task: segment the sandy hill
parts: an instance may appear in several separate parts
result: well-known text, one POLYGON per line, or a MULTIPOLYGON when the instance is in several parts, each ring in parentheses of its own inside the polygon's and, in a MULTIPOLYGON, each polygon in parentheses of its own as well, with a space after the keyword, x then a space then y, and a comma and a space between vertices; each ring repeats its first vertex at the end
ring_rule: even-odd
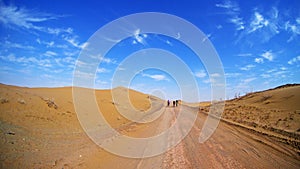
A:
MULTIPOLYGON (((39 122, 44 125, 63 125, 63 127, 74 127, 75 123, 78 126, 74 109, 72 94, 72 87, 54 88, 28 88, 5 85, 1 84, 0 87, 0 106, 1 111, 0 116, 0 120, 15 124, 16 125, 25 126, 31 128, 35 125, 39 125, 39 122), (46 120, 50 123, 43 124, 46 120)), ((121 87, 119 87, 112 90, 97 90, 95 92, 97 102, 101 111, 112 125, 118 125, 125 122, 121 115, 117 113, 117 111, 114 105, 123 103, 115 103, 112 98, 112 91, 119 97, 129 97, 131 103, 134 108, 141 111, 145 111, 151 107, 150 103, 149 96, 145 94, 132 90, 121 87), (128 91, 129 96, 126 95, 128 91)))
MULTIPOLYGON (((81 149, 80 146, 84 146, 87 143, 91 142, 82 129, 77 118, 74 108, 71 87, 53 88, 29 88, 12 86, 0 84, 0 162, 0 168, 35 168, 39 166, 42 168, 51 168, 59 163, 56 158, 63 155, 70 156, 70 152, 75 153, 69 158, 79 158, 81 149), (35 164, 36 157, 45 164, 35 164), (71 152, 77 150, 79 152, 71 152), (71 148, 76 147, 75 150, 71 148)), ((150 101, 151 97, 142 93, 124 88, 120 87, 111 90, 95 90, 96 99, 100 109, 106 119, 112 127, 117 128, 128 123, 128 120, 118 113, 115 107, 116 104, 124 105, 122 102, 115 102, 112 98, 112 90, 117 96, 118 97, 129 97, 131 103, 135 109, 143 113, 151 107, 150 101), (128 96, 125 92, 130 92, 128 96)))
POLYGON ((300 103, 299 105, 300 97, 300 84, 288 84, 286 85, 280 86, 273 89, 271 89, 264 91, 246 94, 246 95, 236 99, 230 101, 230 103, 242 104, 246 104, 259 107, 271 109, 275 109, 291 111, 300 111, 300 103))
POLYGON ((264 91, 257 92, 246 94, 246 95, 232 100, 226 101, 225 109, 222 115, 223 119, 249 127, 256 130, 273 135, 277 135, 280 137, 286 137, 291 138, 300 139, 300 103, 299 105, 300 97, 300 86, 298 83, 293 85, 285 85, 264 91))

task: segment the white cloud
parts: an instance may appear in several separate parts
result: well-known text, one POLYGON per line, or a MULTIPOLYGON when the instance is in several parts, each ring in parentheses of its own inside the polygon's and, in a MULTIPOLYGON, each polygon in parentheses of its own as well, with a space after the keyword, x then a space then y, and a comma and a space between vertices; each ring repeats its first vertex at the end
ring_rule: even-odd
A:
POLYGON ((215 80, 216 79, 210 78, 203 80, 203 83, 207 83, 205 84, 211 83, 215 83, 214 79, 215 80))
POLYGON ((249 83, 255 80, 257 78, 246 78, 248 79, 244 79, 243 82, 244 83, 249 83))
MULTIPOLYGON (((56 64, 65 68, 67 66, 70 68, 73 68, 75 65, 76 60, 72 57, 68 56, 69 57, 61 58, 56 58, 53 60, 57 63, 56 64), (67 63, 68 65, 66 65, 67 63)), ((80 64, 79 62, 78 64, 80 64)))
POLYGON ((299 62, 300 60, 300 55, 296 57, 295 57, 288 61, 288 64, 293 65, 295 63, 299 62))
POLYGON ((105 73, 109 72, 109 70, 105 68, 97 68, 96 72, 99 73, 105 73))
POLYGON ((255 65, 250 64, 248 65, 247 65, 243 67, 242 67, 239 69, 247 71, 255 67, 255 65))
POLYGON ((241 73, 225 73, 225 77, 228 78, 235 78, 241 75, 241 73))
POLYGON ((277 71, 273 73, 273 77, 287 77, 284 75, 288 72, 287 71, 279 70, 281 71, 277 71))
POLYGON ((127 69, 124 68, 119 66, 117 69, 119 71, 123 71, 127 69))
POLYGON ((244 22, 243 23, 243 18, 236 16, 235 16, 230 19, 229 20, 230 22, 236 25, 236 30, 241 30, 245 29, 244 22))
POLYGON ((137 42, 138 41, 134 40, 133 39, 132 44, 137 44, 137 42))
POLYGON ((212 34, 207 34, 202 40, 202 42, 204 42, 212 36, 212 34))
POLYGON ((95 78, 95 74, 94 74, 90 72, 86 72, 78 70, 77 69, 74 73, 74 76, 82 78, 90 79, 94 79, 95 78))
POLYGON ((233 23, 236 27, 237 32, 238 31, 246 29, 245 28, 245 24, 242 17, 239 17, 239 15, 240 9, 238 4, 232 1, 228 0, 227 0, 222 3, 217 4, 214 6, 225 9, 226 10, 226 14, 231 17, 228 20, 229 23, 233 23))
POLYGON ((15 6, 0 6, 0 21, 7 26, 12 27, 19 27, 23 28, 28 29, 42 30, 43 28, 39 26, 36 26, 35 23, 43 22, 48 20, 55 19, 56 19, 56 16, 44 13, 33 13, 33 12, 23 8, 19 8, 15 6))
POLYGON ((166 40, 166 43, 171 46, 173 46, 173 44, 168 40, 166 40))
POLYGON ((54 34, 57 35, 62 33, 66 33, 71 34, 73 33, 73 29, 71 28, 64 29, 62 28, 46 28, 45 31, 46 32, 50 34, 54 34))
POLYGON ((237 56, 246 57, 252 56, 252 54, 250 53, 240 53, 242 54, 238 54, 237 56))
POLYGON ((217 25, 216 28, 218 29, 222 29, 224 27, 221 25, 217 25))
POLYGON ((116 61, 110 58, 102 57, 100 59, 100 63, 102 63, 111 64, 109 63, 115 64, 116 62, 116 61))
POLYGON ((80 49, 82 49, 87 46, 87 43, 81 43, 78 41, 76 36, 63 36, 63 39, 68 42, 74 47, 80 49))
POLYGON ((72 57, 76 56, 77 57, 80 51, 79 50, 76 50, 72 51, 65 51, 64 50, 63 55, 70 57, 72 57))
POLYGON ((240 10, 237 4, 229 0, 227 0, 222 3, 216 4, 216 7, 228 9, 234 11, 239 11, 240 10))
POLYGON ((15 57, 15 55, 11 54, 5 57, 6 56, 0 56, 0 59, 10 62, 19 63, 26 65, 33 64, 43 67, 52 67, 52 65, 50 61, 51 60, 45 59, 38 59, 34 57, 15 57))
POLYGON ((210 77, 215 78, 215 77, 219 77, 222 76, 218 73, 214 73, 210 74, 210 77))
POLYGON ((135 40, 134 38, 133 44, 141 43, 141 44, 145 45, 146 43, 145 38, 147 38, 147 34, 140 34, 140 29, 136 29, 134 32, 134 36, 135 40))
POLYGON ((204 70, 202 70, 200 71, 195 73, 195 76, 199 78, 203 78, 207 76, 207 75, 204 70))
POLYGON ((248 25, 244 35, 254 34, 255 35, 263 42, 267 42, 275 35, 280 33, 280 29, 278 15, 278 11, 276 7, 273 7, 271 11, 265 13, 268 14, 265 16, 261 13, 256 10, 254 12, 252 15, 252 17, 249 22, 250 22, 249 27, 248 25))
POLYGON ((270 78, 272 76, 270 74, 266 74, 264 73, 260 75, 261 77, 266 78, 270 78))
POLYGON ((255 61, 257 63, 264 63, 264 59, 262 58, 255 58, 254 62, 255 61))
POLYGON ((300 18, 299 16, 296 20, 297 23, 300 24, 300 18))
POLYGON ((157 81, 160 81, 165 80, 169 81, 169 79, 164 75, 154 74, 156 75, 144 74, 143 72, 142 76, 144 77, 148 77, 153 79, 157 81))
POLYGON ((38 39, 37 37, 36 42, 41 45, 46 45, 47 48, 51 48, 51 47, 55 48, 53 47, 58 48, 67 48, 67 46, 65 45, 56 45, 54 41, 51 41, 47 42, 49 41, 44 41, 39 38, 38 39))
POLYGON ((274 57, 274 53, 273 55, 272 51, 267 51, 263 53, 262 52, 261 56, 266 59, 270 61, 273 61, 274 57))
POLYGON ((181 37, 181 36, 180 32, 177 32, 176 39, 180 39, 181 37))
POLYGON ((276 69, 271 69, 265 72, 270 73, 277 71, 276 70, 276 69))
POLYGON ((55 35, 62 33, 71 33, 74 31, 70 28, 65 29, 61 28, 50 28, 41 26, 40 27, 41 23, 56 19, 63 16, 60 16, 52 14, 33 11, 22 7, 18 7, 13 5, 9 5, 9 6, 2 5, 1 7, 0 5, 0 22, 1 22, 6 26, 10 28, 19 28, 29 30, 39 31, 44 32, 50 34, 57 34, 55 35))
POLYGON ((57 56, 58 54, 52 51, 46 51, 44 54, 44 55, 49 57, 53 56, 57 56))
MULTIPOLYGON (((283 71, 288 69, 285 67, 280 67, 280 70, 284 70, 283 71)), ((299 59, 300 59, 300 58, 299 57, 299 59)))
POLYGON ((33 46, 27 45, 16 43, 11 42, 6 40, 4 43, 5 44, 2 44, 4 48, 16 48, 28 50, 34 50, 35 48, 33 46))
POLYGON ((247 32, 249 33, 254 32, 259 29, 263 28, 264 26, 268 26, 269 22, 269 21, 264 18, 259 12, 256 12, 255 11, 254 16, 250 24, 250 28, 252 28, 247 32))
POLYGON ((291 21, 287 21, 285 24, 285 27, 284 27, 286 31, 290 32, 292 34, 288 40, 286 41, 289 42, 290 42, 295 39, 295 37, 300 35, 300 18, 297 18, 296 21, 296 23, 291 23, 291 21))

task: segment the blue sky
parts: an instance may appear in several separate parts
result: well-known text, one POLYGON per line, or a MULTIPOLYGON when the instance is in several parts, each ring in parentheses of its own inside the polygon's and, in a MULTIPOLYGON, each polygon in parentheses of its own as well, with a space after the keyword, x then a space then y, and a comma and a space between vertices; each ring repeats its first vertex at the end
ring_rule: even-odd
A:
MULTIPOLYGON (((12 1, 0 1, 0 83, 31 87, 50 87, 71 86, 76 61, 82 49, 86 46, 86 42, 98 29, 114 20, 127 15, 142 12, 162 12, 178 16, 190 22, 203 31, 214 46, 223 64, 226 80, 226 98, 232 98, 237 93, 243 94, 247 92, 267 89, 288 83, 300 83, 299 69, 300 65, 300 2, 296 0, 266 1, 233 1, 227 0, 205 1, 154 0, 90 1, 71 1, 53 0, 50 4, 48 0, 30 1, 16 0, 12 1)), ((95 82, 95 88, 111 88, 114 71, 121 69, 120 64, 126 56, 136 51, 151 47, 161 48, 176 53, 190 68, 197 82, 202 100, 210 100, 211 81, 217 74, 209 76, 204 66, 198 61, 194 61, 192 52, 187 57, 184 46, 174 39, 162 36, 152 35, 138 35, 121 41, 108 55, 103 57, 101 65, 98 67, 95 82)), ((147 69, 137 74, 132 80, 129 87, 143 92, 156 94, 163 98, 181 98, 180 89, 176 84, 176 79, 166 72, 155 69, 147 69)))

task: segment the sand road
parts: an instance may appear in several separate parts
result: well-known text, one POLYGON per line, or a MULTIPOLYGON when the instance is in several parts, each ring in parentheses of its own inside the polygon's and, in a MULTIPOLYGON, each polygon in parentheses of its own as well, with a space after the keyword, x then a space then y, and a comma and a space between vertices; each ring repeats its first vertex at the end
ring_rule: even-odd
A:
MULTIPOLYGON (((221 121, 219 126, 215 132, 209 140, 202 144, 197 141, 203 124, 207 116, 203 114, 199 114, 195 124, 185 139, 174 147, 165 153, 154 157, 137 159, 125 158, 111 154, 98 147, 83 135, 79 138, 74 138, 73 142, 77 142, 77 146, 72 146, 71 151, 75 151, 77 155, 69 155, 69 157, 63 157, 55 162, 53 167, 61 168, 62 167, 89 168, 299 168, 300 165, 299 156, 285 145, 260 134, 249 132, 248 130, 229 125, 221 121)), ((165 109, 162 115, 155 121, 149 124, 139 125, 132 123, 122 128, 118 128, 119 132, 136 137, 146 137, 160 133, 172 125, 180 109, 184 113, 196 113, 197 109, 184 106, 175 108, 171 107, 165 109)), ((171 134, 165 138, 165 143, 168 144, 174 141, 171 134)), ((179 128, 177 132, 182 132, 179 128)), ((187 118, 185 122, 189 122, 187 118)), ((146 148, 151 149, 151 147, 146 148)))

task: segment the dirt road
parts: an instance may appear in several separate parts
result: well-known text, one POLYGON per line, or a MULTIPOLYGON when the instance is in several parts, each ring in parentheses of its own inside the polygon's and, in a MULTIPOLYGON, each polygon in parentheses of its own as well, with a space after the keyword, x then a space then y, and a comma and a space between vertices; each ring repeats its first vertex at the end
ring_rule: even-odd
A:
MULTIPOLYGON (((193 128, 191 130, 185 139, 176 146, 165 153, 151 158, 136 159, 124 158, 110 154, 102 157, 106 159, 105 163, 101 162, 101 156, 99 152, 89 157, 90 159, 85 163, 86 167, 121 168, 300 168, 300 160, 299 155, 292 150, 287 146, 272 139, 257 133, 253 133, 245 129, 236 127, 222 122, 220 122, 219 126, 215 132, 209 140, 202 144, 198 142, 199 135, 203 124, 207 116, 203 114, 198 114, 198 117, 193 128)), ((160 118, 153 122, 145 125, 134 125, 122 131, 123 133, 137 137, 147 137, 158 134, 165 130, 173 124, 180 110, 184 113, 197 113, 197 109, 184 106, 175 108, 171 107, 165 108, 164 112, 160 118)), ((170 135, 166 138, 165 143, 170 144, 174 140, 172 135, 170 135)), ((182 123, 189 123, 188 119, 182 123)), ((176 131, 181 132, 179 128, 176 131)))
MULTIPOLYGON (((1 168, 102 168, 198 168, 300 168, 300 159, 298 154, 286 145, 260 134, 251 132, 245 129, 234 126, 221 122, 215 132, 209 140, 202 144, 198 142, 199 135, 207 115, 199 113, 194 126, 185 138, 177 145, 163 154, 153 157, 136 159, 126 158, 111 154, 99 147, 90 140, 84 131, 74 128, 74 130, 64 130, 49 128, 44 128, 26 129, 19 126, 10 126, 10 124, 1 124, 3 132, 7 126, 17 132, 14 134, 6 134, 5 138, 1 142, 1 151, 4 152, 1 156, 1 168)), ((124 125, 117 129, 120 133, 135 137, 147 137, 156 135, 164 131, 174 123, 179 112, 184 113, 198 113, 198 109, 185 106, 176 107, 164 107, 163 112, 160 117, 151 123, 141 124, 132 123, 124 125)), ((163 144, 170 144, 175 141, 174 135, 170 134, 165 139, 163 144)), ((186 118, 181 125, 191 123, 190 119, 186 118)), ((176 128, 176 132, 182 134, 182 128, 176 128)), ((151 150, 151 147, 146 148, 151 150)))

